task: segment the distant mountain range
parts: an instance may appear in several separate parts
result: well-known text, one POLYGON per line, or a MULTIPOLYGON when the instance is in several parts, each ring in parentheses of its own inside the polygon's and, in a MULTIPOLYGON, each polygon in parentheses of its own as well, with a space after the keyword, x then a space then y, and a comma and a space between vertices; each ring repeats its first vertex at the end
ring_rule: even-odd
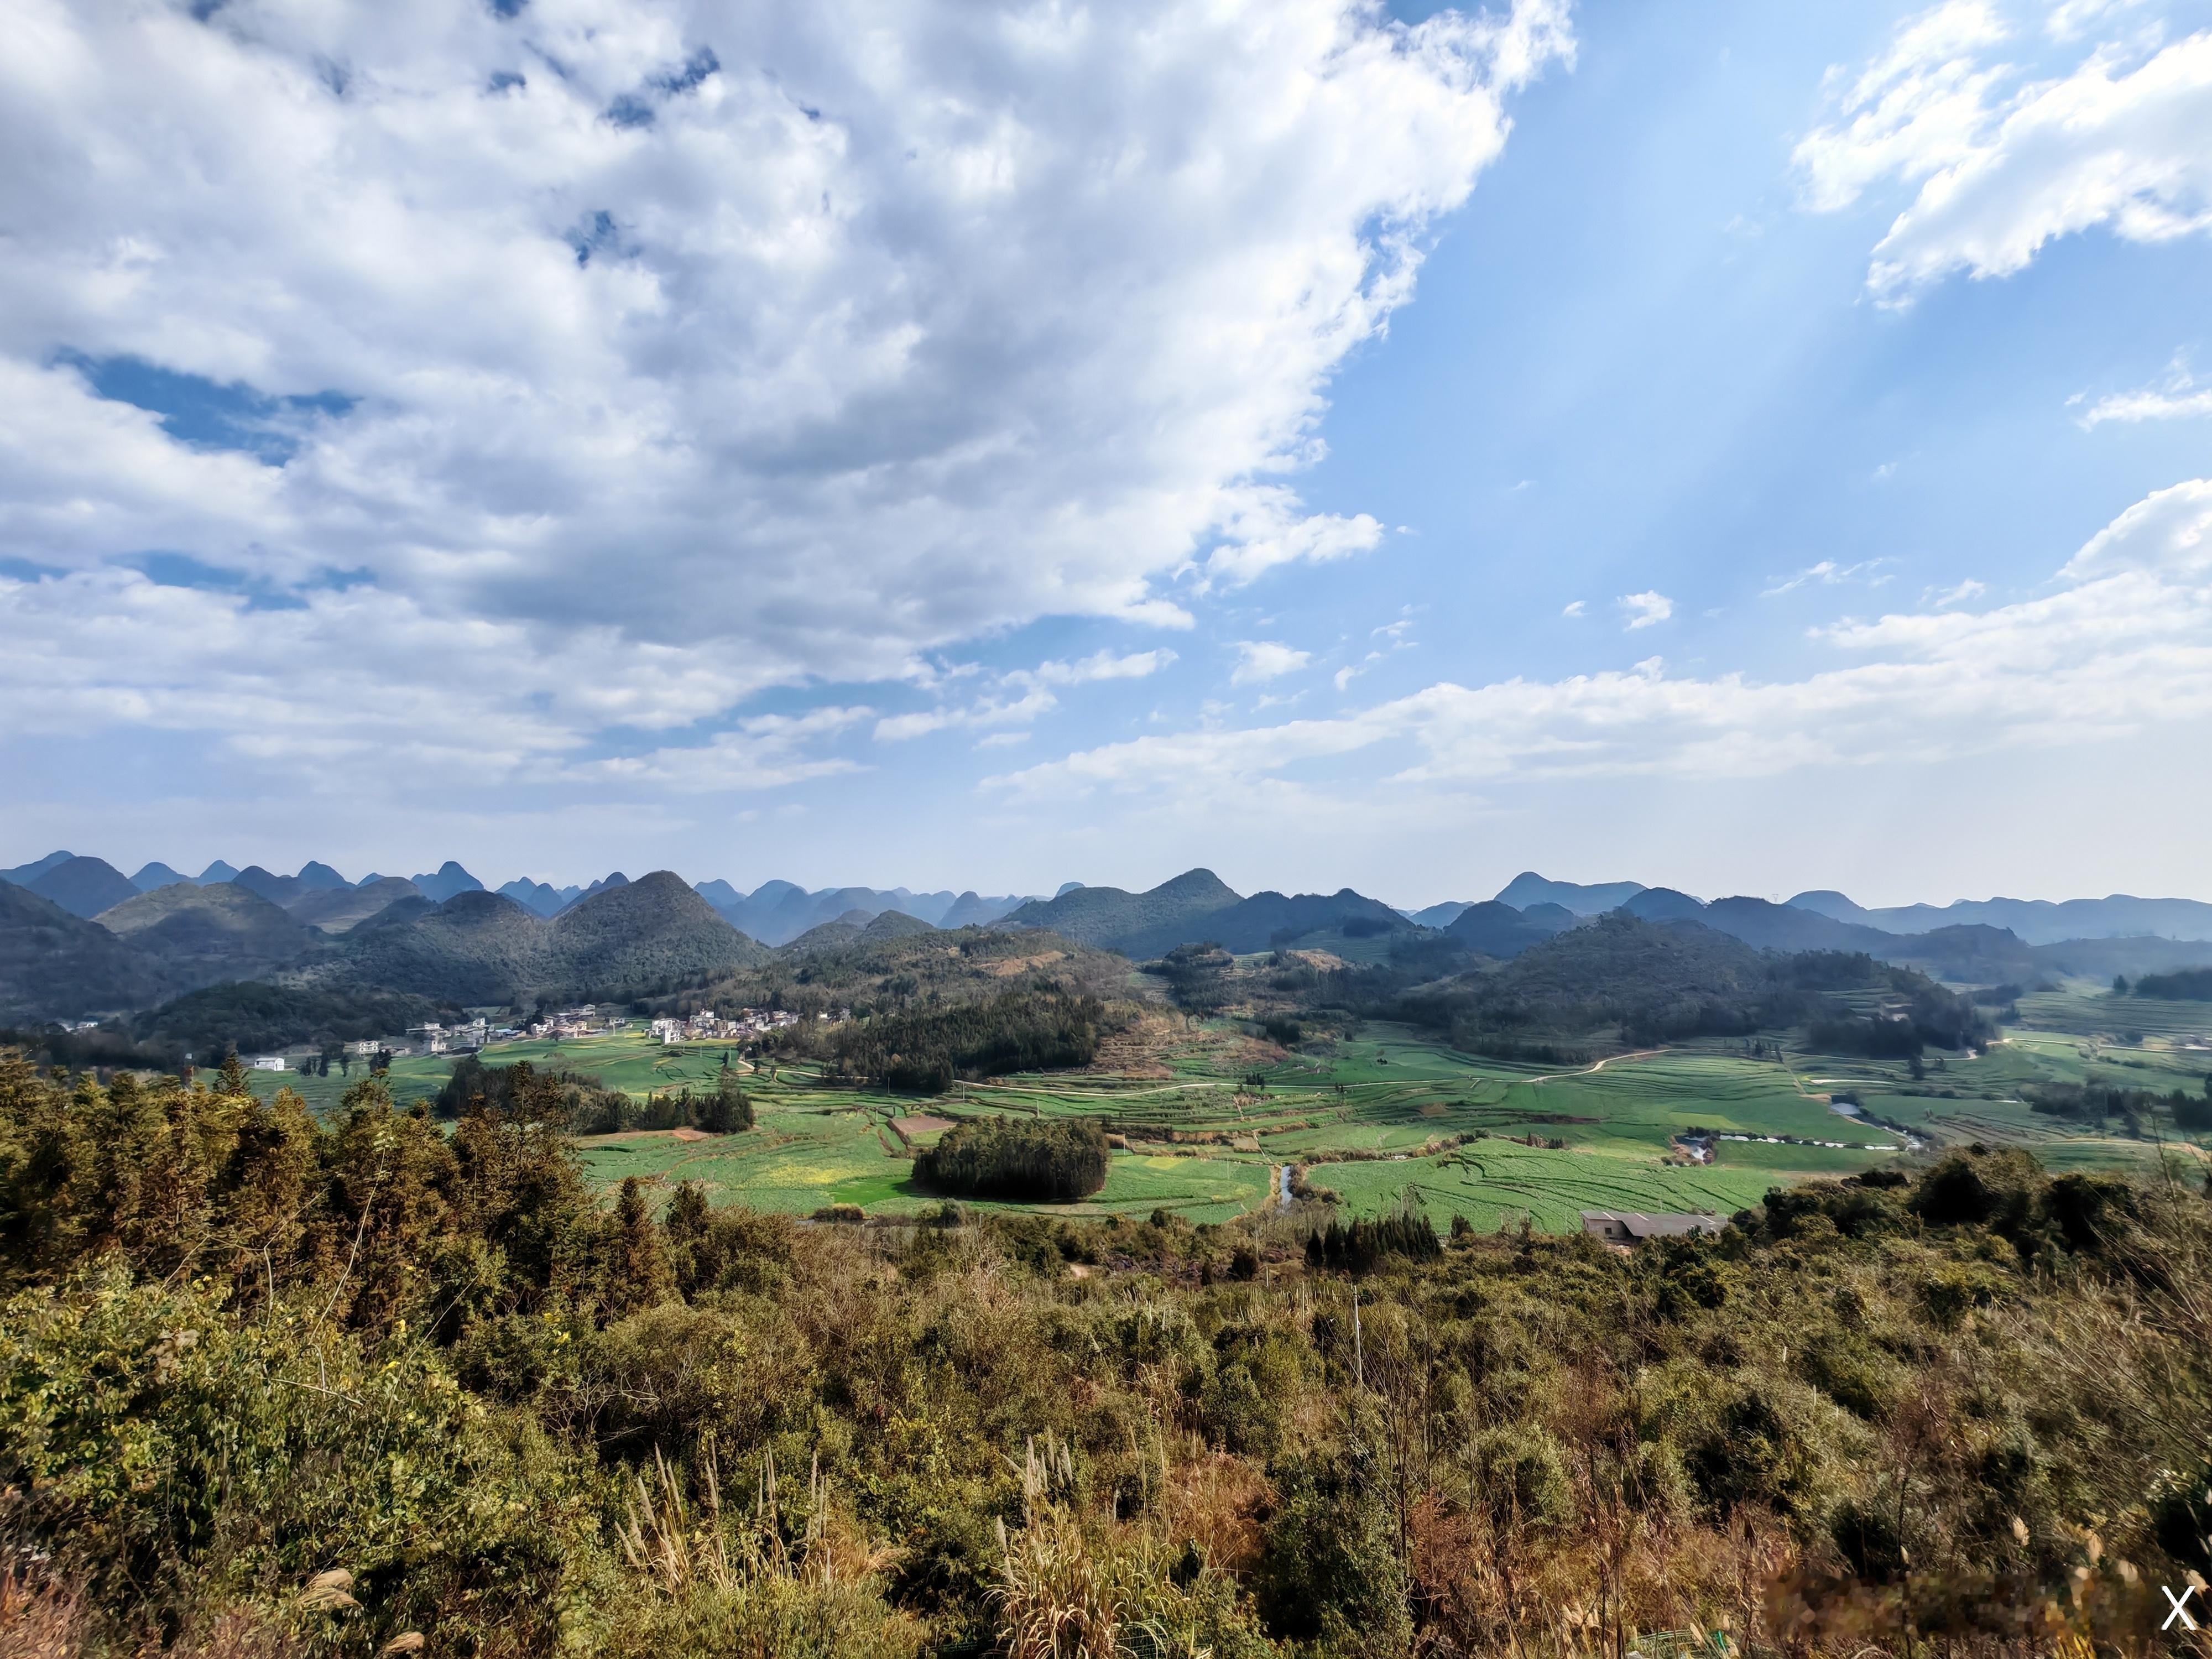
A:
POLYGON ((763 943, 775 946, 793 941, 814 929, 860 912, 864 923, 890 911, 900 913, 931 926, 947 928, 989 924, 1008 915, 1025 901, 1015 896, 985 897, 971 890, 956 894, 947 890, 918 894, 902 887, 886 890, 858 886, 808 891, 788 881, 769 880, 747 895, 719 879, 700 884, 697 891, 732 925, 763 943))
MULTIPOLYGON (((128 878, 104 860, 58 851, 30 864, 0 871, 0 882, 29 889, 80 917, 95 917, 136 894, 179 884, 211 885, 234 882, 330 932, 342 932, 399 897, 419 896, 441 904, 463 893, 488 890, 487 884, 453 860, 433 872, 401 878, 373 872, 353 884, 327 864, 312 860, 289 877, 252 865, 241 871, 221 860, 192 878, 156 861, 128 878), (349 891, 372 893, 382 900, 374 904, 343 897, 313 898, 349 891)), ((885 890, 858 886, 809 890, 785 880, 770 880, 748 894, 717 878, 695 888, 730 924, 766 945, 781 945, 857 909, 866 920, 895 910, 939 928, 989 924, 1025 902, 1021 896, 984 896, 973 891, 917 893, 902 887, 885 890)), ((586 897, 629 882, 619 871, 584 886, 557 887, 525 877, 507 882, 495 890, 542 918, 552 918, 586 897)))
POLYGON ((0 884, 0 1023, 130 1012, 190 992, 235 1003, 261 981, 347 998, 382 991, 453 1006, 497 1006, 542 998, 637 997, 761 962, 768 950, 731 927, 679 877, 665 871, 583 897, 550 920, 479 887, 435 903, 409 882, 384 877, 365 890, 309 890, 288 910, 243 883, 174 883, 131 896, 93 919, 79 918, 27 886, 0 884), (338 933, 297 914, 325 915, 351 895, 379 907, 338 933))
POLYGON ((2029 945, 2043 945, 2074 939, 2159 937, 2183 939, 2212 939, 2212 903, 2183 899, 2141 898, 2125 895, 2058 902, 1995 898, 1984 901, 1960 901, 1942 907, 1923 904, 1874 909, 1863 908, 1840 893, 1822 890, 1801 893, 1788 902, 1795 908, 1814 910, 1839 920, 1899 933, 1918 933, 1956 925, 1981 925, 2008 929, 2029 945))
POLYGON ((1761 950, 1858 951, 1956 982, 2025 984, 2050 975, 2137 974, 2212 963, 2212 903, 2121 896, 2057 902, 2004 899, 1870 909, 1833 890, 1809 890, 1784 903, 1742 896, 1713 899, 1632 882, 1571 883, 1523 872, 1490 900, 1453 902, 1404 912, 1347 888, 1330 894, 1237 893, 1209 870, 1194 869, 1143 892, 1066 883, 1050 898, 853 886, 814 890, 774 879, 746 893, 718 878, 690 885, 667 871, 634 882, 617 871, 581 888, 518 878, 495 890, 454 860, 411 878, 369 874, 356 884, 319 860, 288 875, 217 860, 192 878, 155 862, 127 878, 104 860, 59 851, 0 875, 0 1018, 51 1018, 126 1010, 226 981, 280 980, 487 1005, 527 995, 602 993, 742 966, 777 948, 805 952, 941 927, 1034 928, 1147 961, 1185 945, 1215 943, 1240 954, 1284 947, 1326 949, 1357 961, 1379 961, 1422 939, 1498 963, 1616 910, 1654 924, 1699 926, 1761 950))

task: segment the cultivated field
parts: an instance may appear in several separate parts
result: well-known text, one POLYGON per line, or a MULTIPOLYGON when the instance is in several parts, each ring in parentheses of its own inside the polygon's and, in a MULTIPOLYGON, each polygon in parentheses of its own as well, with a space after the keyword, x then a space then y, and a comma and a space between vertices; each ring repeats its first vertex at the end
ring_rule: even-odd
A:
MULTIPOLYGON (((606 1186, 635 1174, 665 1195, 681 1180, 702 1181, 713 1200, 803 1214, 837 1203, 884 1215, 910 1213, 935 1200, 912 1182, 912 1153, 950 1119, 984 1113, 1096 1116, 1118 1139, 1106 1188, 1068 1214, 1174 1212, 1193 1221, 1220 1220, 1280 1203, 1285 1166, 1357 1214, 1417 1206, 1440 1225, 1462 1214, 1479 1229, 1571 1230, 1583 1208, 1734 1212, 1778 1184, 1846 1174, 1968 1142, 2024 1145, 2051 1168, 2154 1167, 2164 1150, 2197 1159, 2203 1151, 2100 1133, 2031 1111, 2017 1093, 2024 1082, 2084 1082, 2159 1090, 2201 1088, 2212 1052, 2197 1046, 2204 1005, 2142 1003, 2080 988, 2022 1000, 2022 1022, 1981 1058, 1933 1057, 1917 1082, 1902 1064, 1784 1051, 1753 1057, 1740 1041, 1705 1040, 1560 1071, 1464 1055, 1413 1030, 1370 1024, 1359 1037, 1286 1052, 1227 1022, 1152 1016, 1089 1072, 1009 1076, 930 1100, 826 1083, 811 1066, 734 1060, 757 1110, 755 1130, 717 1138, 689 1131, 629 1133, 579 1142, 587 1171, 606 1186), (1831 1104, 1838 1091, 1857 1096, 1857 1116, 1831 1104)), ((580 1041, 508 1043, 483 1058, 588 1073, 630 1095, 711 1086, 726 1053, 720 1043, 665 1048, 635 1031, 580 1041)), ((434 1094, 450 1068, 446 1060, 408 1058, 392 1068, 398 1097, 434 1094)), ((290 1082, 319 1109, 335 1106, 348 1079, 257 1074, 264 1093, 290 1082)))

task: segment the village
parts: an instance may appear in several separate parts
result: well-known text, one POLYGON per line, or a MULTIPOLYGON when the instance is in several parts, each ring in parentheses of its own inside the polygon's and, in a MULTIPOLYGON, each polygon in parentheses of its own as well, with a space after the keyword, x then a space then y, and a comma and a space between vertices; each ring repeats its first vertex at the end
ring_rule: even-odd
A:
MULTIPOLYGON (((404 1033, 347 1042, 342 1047, 346 1060, 376 1063, 378 1056, 462 1056, 477 1054, 488 1046, 525 1039, 569 1041, 616 1034, 630 1028, 632 1021, 614 1005, 585 1004, 541 1013, 521 1025, 497 1024, 483 1013, 454 1024, 432 1022, 410 1027, 404 1033)), ((684 1018, 655 1018, 648 1024, 652 1036, 664 1045, 704 1042, 751 1042, 799 1024, 802 1016, 785 1010, 744 1008, 731 1017, 703 1010, 684 1018)), ((326 1070, 339 1050, 334 1046, 328 1054, 304 1044, 297 1049, 250 1056, 246 1063, 253 1070, 269 1072, 326 1070)), ((840 1010, 815 1016, 821 1022, 833 1024, 850 1018, 849 1011, 840 1010)))
POLYGON ((652 1020, 650 1027, 653 1036, 665 1045, 707 1041, 750 1042, 798 1024, 800 1016, 786 1011, 745 1008, 732 1018, 700 1009, 686 1018, 668 1018, 652 1020))

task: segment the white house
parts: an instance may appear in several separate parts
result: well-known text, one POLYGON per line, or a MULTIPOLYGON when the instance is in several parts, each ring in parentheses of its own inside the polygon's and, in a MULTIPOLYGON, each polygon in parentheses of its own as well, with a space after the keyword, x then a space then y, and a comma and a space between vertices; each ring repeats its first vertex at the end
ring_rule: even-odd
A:
POLYGON ((251 1070, 268 1072, 283 1072, 288 1065, 283 1055, 264 1055, 254 1057, 250 1063, 251 1070))

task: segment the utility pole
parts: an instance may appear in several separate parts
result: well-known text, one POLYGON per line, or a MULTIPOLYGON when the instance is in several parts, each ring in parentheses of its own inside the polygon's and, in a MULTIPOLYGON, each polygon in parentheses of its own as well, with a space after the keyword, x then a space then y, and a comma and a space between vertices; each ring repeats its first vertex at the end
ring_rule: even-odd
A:
POLYGON ((1359 1309, 1359 1290, 1355 1286, 1352 1291, 1352 1307, 1355 1336, 1355 1372, 1357 1386, 1364 1391, 1364 1344, 1359 1309))

